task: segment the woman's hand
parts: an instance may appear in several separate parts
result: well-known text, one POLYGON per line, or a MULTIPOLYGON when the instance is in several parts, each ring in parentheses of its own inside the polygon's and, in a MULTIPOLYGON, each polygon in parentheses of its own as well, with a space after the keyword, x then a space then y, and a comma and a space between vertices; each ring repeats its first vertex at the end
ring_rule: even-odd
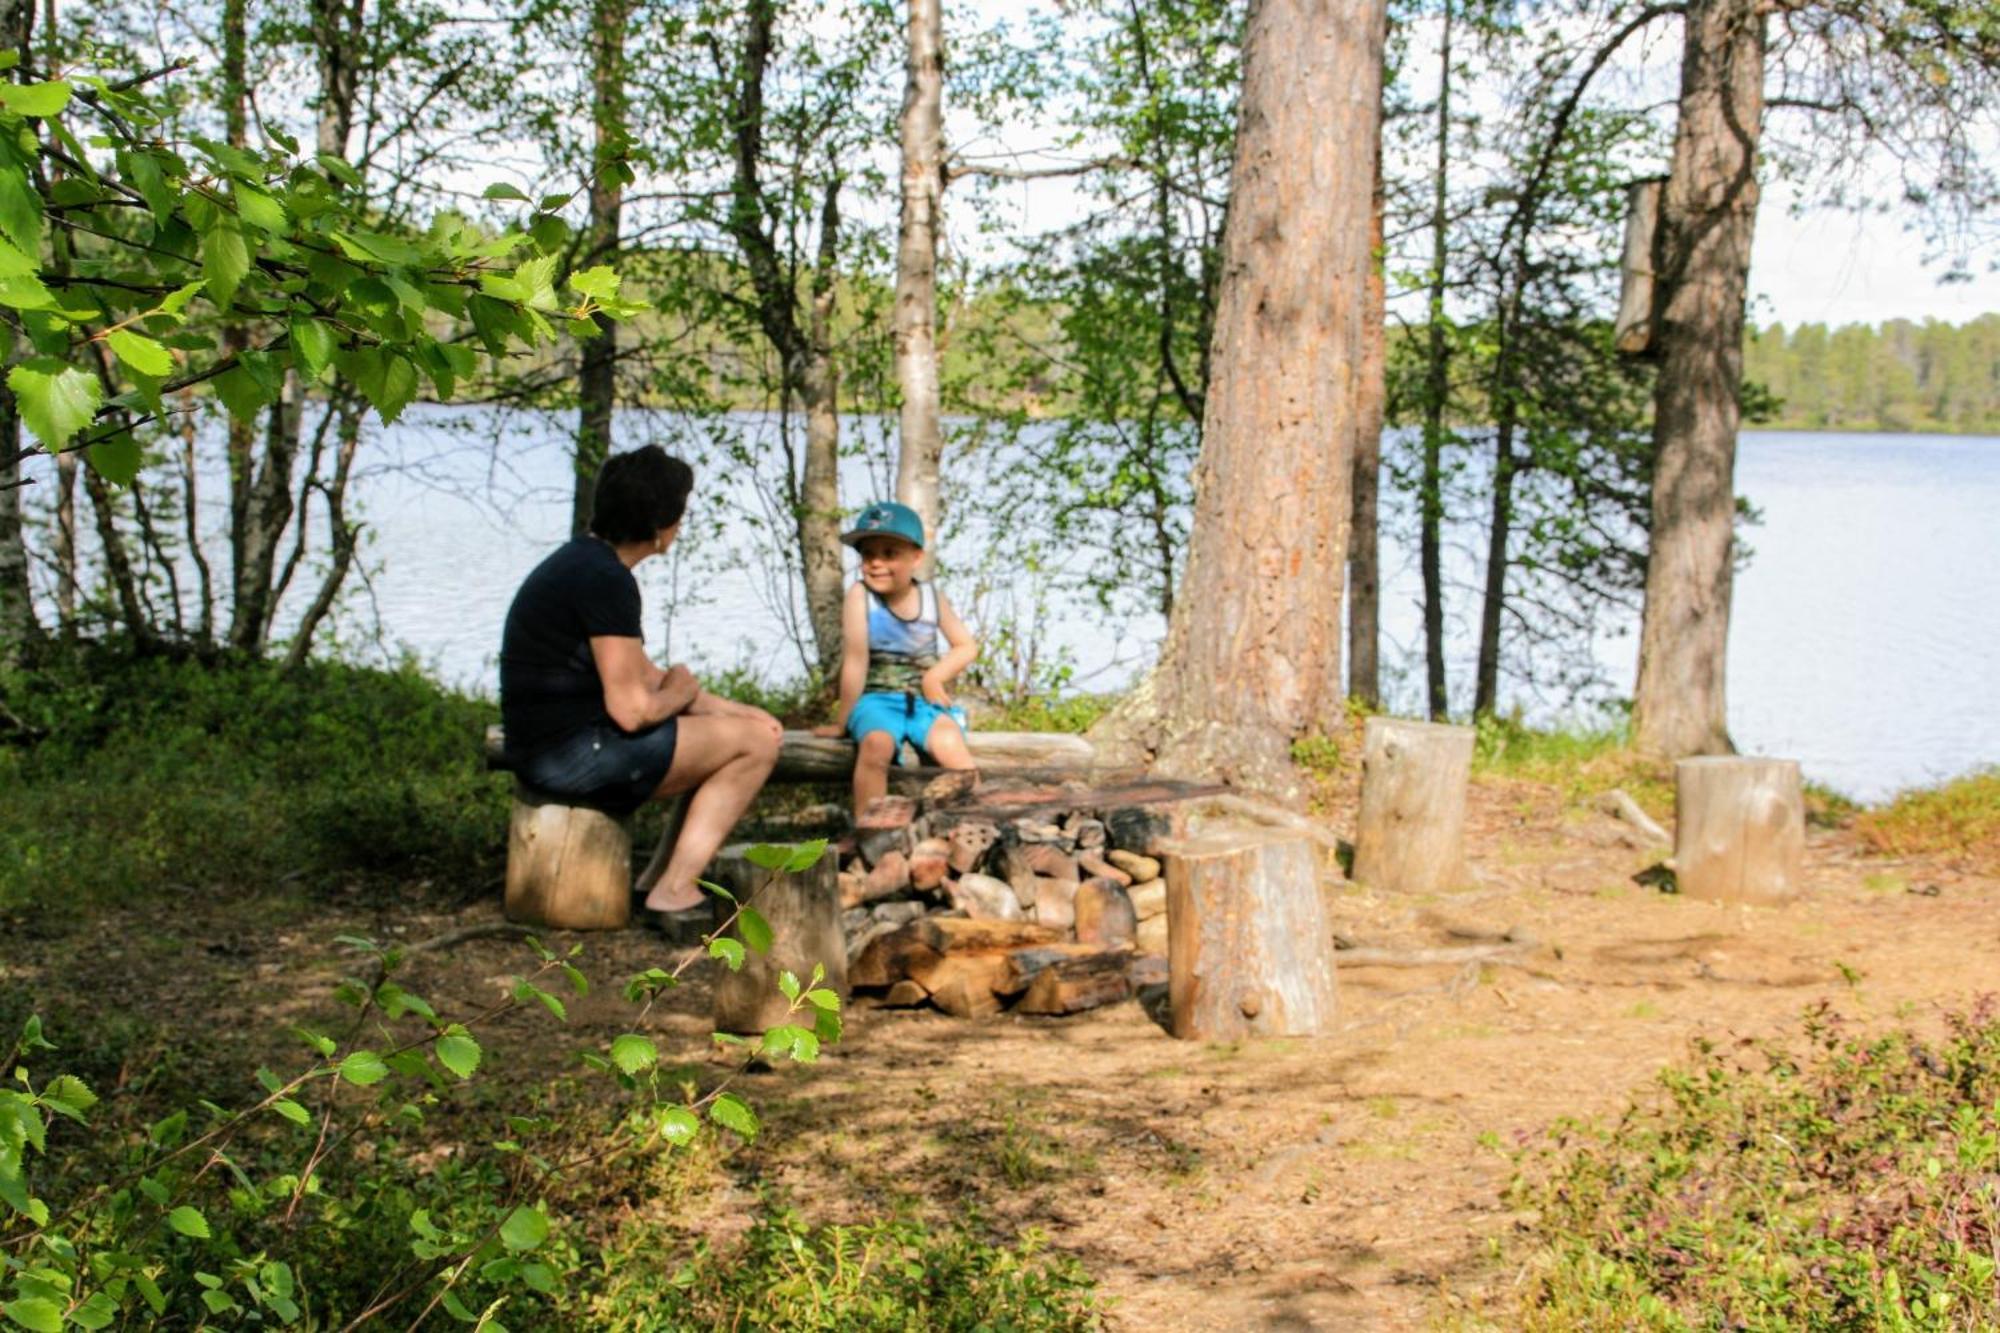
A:
POLYGON ((812 727, 811 734, 817 737, 833 739, 844 737, 846 733, 845 727, 839 724, 826 724, 812 727))
POLYGON ((920 682, 923 697, 932 705, 939 708, 948 708, 952 706, 952 697, 947 689, 944 677, 936 667, 924 673, 920 682))

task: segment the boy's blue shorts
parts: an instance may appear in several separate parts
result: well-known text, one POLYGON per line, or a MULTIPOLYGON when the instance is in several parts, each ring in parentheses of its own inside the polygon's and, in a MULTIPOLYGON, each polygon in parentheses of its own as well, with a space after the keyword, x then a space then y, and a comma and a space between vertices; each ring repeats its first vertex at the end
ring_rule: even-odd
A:
POLYGON ((918 695, 895 692, 869 692, 861 695, 850 712, 846 725, 848 736, 858 742, 870 732, 889 732, 899 751, 905 741, 924 755, 932 726, 941 718, 950 718, 964 731, 967 726, 966 712, 962 707, 939 708, 918 695))

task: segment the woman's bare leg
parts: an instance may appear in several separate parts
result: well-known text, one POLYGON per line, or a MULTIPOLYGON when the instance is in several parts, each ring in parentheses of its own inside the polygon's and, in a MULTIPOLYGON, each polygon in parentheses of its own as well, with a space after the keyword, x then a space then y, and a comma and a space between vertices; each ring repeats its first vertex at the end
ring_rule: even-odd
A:
POLYGON ((644 902, 650 910, 681 911, 700 905, 704 898, 696 882, 772 772, 778 756, 778 737, 751 718, 683 715, 678 719, 674 758, 653 799, 659 799, 685 792, 692 793, 670 861, 644 902))
POLYGON ((854 807, 857 820, 874 801, 887 794, 889 766, 894 758, 897 746, 894 737, 886 731, 873 731, 865 734, 859 743, 853 778, 854 807))

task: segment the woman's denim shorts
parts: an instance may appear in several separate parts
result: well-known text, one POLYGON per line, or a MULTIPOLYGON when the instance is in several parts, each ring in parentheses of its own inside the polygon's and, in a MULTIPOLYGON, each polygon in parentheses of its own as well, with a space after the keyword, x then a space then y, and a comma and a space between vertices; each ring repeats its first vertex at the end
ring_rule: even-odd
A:
POLYGON ((535 752, 517 765, 517 773, 529 787, 575 804, 588 805, 620 816, 634 811, 652 797, 670 769, 676 745, 677 722, 671 718, 645 731, 630 734, 605 721, 587 726, 535 752))

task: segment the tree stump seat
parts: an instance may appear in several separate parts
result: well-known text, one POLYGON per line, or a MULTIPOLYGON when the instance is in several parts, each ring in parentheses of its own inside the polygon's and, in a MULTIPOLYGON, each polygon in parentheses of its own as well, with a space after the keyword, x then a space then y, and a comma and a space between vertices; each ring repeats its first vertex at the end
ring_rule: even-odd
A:
POLYGON ((556 929, 620 930, 630 922, 632 893, 632 840, 627 820, 590 807, 569 804, 517 781, 510 814, 503 909, 509 920, 556 929))

